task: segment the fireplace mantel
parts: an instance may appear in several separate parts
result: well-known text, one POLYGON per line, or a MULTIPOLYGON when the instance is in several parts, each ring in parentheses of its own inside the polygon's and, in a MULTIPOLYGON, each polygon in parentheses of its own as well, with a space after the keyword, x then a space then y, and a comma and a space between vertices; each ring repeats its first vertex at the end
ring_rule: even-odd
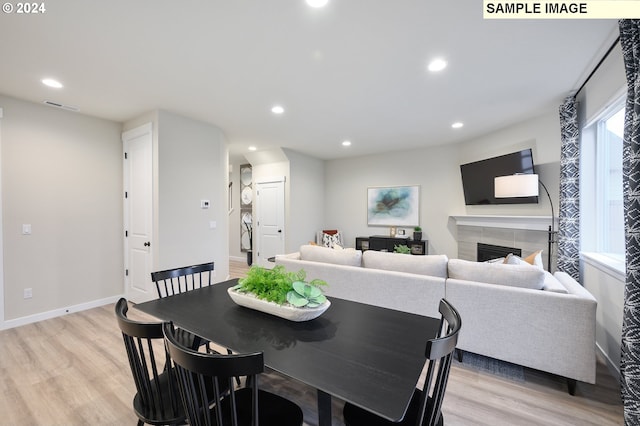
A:
MULTIPOLYGON (((449 216, 453 218, 458 226, 470 226, 526 230, 537 231, 547 231, 551 222, 551 216, 512 216, 490 215, 462 215, 458 216, 449 216)), ((555 224, 557 226, 557 217, 555 224)))

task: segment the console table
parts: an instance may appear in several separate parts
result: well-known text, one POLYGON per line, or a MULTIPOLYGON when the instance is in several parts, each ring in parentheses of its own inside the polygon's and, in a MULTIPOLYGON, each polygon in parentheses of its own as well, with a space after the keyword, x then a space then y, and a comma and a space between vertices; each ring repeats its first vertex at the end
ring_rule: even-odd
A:
POLYGON ((428 240, 413 240, 408 237, 404 238, 399 238, 380 235, 373 235, 375 236, 363 237, 357 237, 356 240, 355 249, 364 251, 370 250, 394 252, 394 247, 397 245, 407 245, 413 255, 424 255, 428 254, 428 240))

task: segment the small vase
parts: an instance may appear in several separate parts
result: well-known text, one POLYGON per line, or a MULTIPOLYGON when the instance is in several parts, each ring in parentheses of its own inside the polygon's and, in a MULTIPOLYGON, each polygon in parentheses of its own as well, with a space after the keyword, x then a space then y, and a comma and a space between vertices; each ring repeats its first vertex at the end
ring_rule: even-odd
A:
POLYGON ((420 231, 421 232, 414 231, 413 236, 413 240, 417 241, 421 241, 422 239, 422 232, 420 231))

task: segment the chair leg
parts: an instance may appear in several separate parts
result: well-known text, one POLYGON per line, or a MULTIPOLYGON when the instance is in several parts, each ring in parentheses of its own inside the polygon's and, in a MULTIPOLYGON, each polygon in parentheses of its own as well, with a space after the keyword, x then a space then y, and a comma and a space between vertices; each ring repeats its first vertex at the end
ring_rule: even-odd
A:
POLYGON ((143 426, 144 424, 145 423, 141 420, 138 420, 137 426, 143 426))
POLYGON ((463 351, 457 348, 455 349, 456 353, 456 356, 459 362, 462 363, 463 361, 463 351))
POLYGON ((575 379, 571 379, 567 378, 568 391, 570 395, 574 396, 575 394, 577 381, 575 379))

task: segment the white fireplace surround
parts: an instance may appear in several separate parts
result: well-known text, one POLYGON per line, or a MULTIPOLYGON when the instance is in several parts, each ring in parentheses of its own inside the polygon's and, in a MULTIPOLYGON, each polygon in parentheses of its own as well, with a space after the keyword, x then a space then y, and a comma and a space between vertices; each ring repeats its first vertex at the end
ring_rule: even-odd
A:
MULTIPOLYGON (((485 215, 461 215, 449 217, 455 220, 457 232, 456 238, 458 245, 458 258, 473 261, 477 261, 477 243, 482 243, 510 247, 520 248, 524 257, 538 250, 543 250, 542 258, 546 270, 547 268, 548 230, 551 223, 551 216, 507 216, 485 215)), ((555 263, 555 253, 552 252, 552 263, 555 263)), ((555 220, 554 229, 557 229, 557 217, 555 220)), ((555 247, 551 249, 555 251, 555 247)))
MULTIPOLYGON (((539 231, 548 231, 548 228, 551 223, 551 216, 517 216, 495 215, 461 215, 459 216, 449 216, 456 221, 457 226, 466 226, 487 227, 539 231)), ((554 229, 557 229, 558 221, 555 217, 554 229)))

